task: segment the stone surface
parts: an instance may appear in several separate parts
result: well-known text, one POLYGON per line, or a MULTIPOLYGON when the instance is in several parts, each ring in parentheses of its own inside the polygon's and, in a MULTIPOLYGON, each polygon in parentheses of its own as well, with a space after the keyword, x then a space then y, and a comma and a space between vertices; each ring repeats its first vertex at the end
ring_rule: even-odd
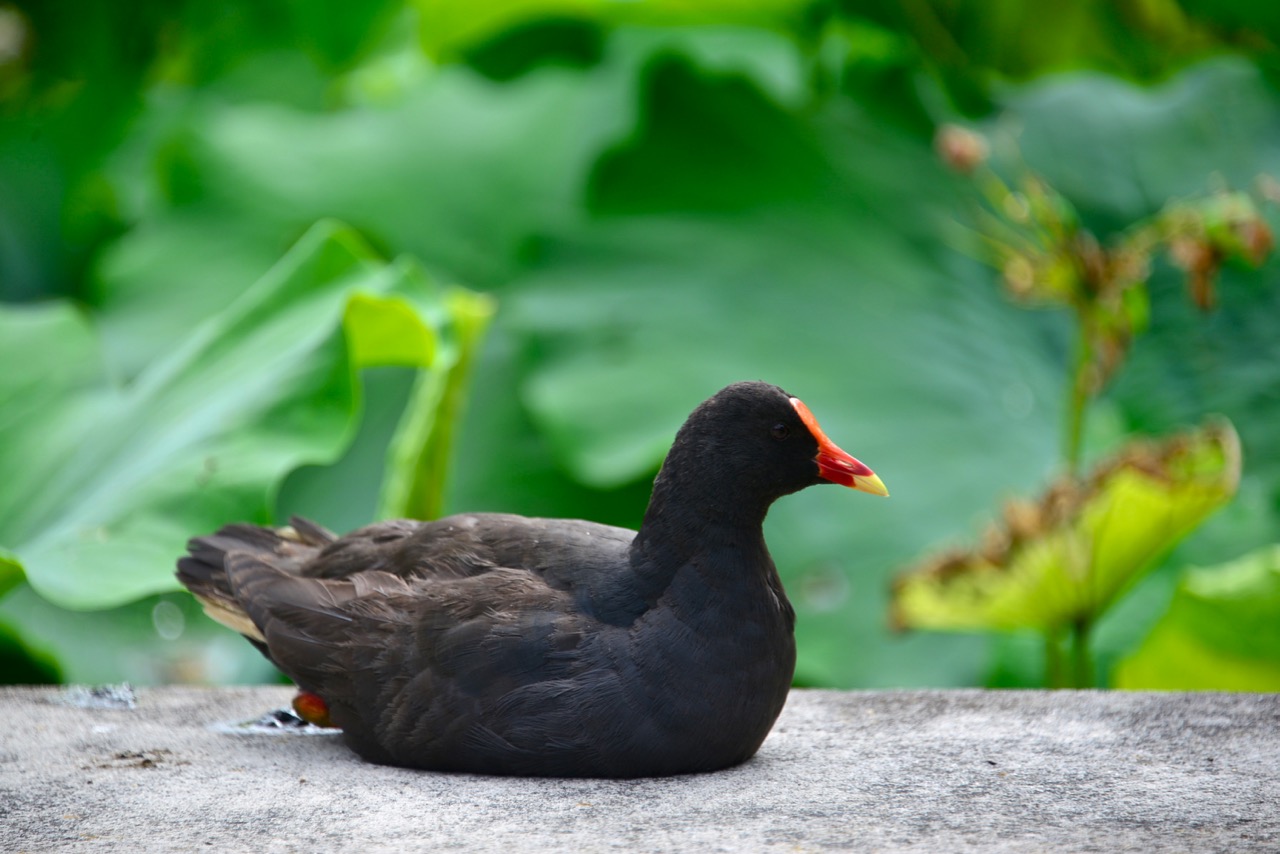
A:
POLYGON ((245 735, 222 728, 288 703, 287 688, 202 689, 139 689, 133 710, 54 688, 0 688, 0 850, 356 851, 450 850, 507 852, 624 851, 1280 851, 1280 695, 936 691, 870 692, 796 691, 757 758, 737 769, 706 775, 634 781, 519 779, 428 773, 363 764, 333 735, 245 735))

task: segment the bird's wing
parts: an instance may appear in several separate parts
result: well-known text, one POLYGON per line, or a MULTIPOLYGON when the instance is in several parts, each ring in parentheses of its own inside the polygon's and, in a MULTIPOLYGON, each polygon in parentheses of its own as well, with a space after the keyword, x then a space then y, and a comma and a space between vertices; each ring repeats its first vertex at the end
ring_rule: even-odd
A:
POLYGON ((302 576, 336 579, 370 571, 383 572, 403 578, 457 579, 487 573, 497 569, 520 570, 546 577, 557 587, 573 586, 576 580, 605 568, 626 565, 626 551, 635 535, 635 531, 579 520, 541 519, 505 514, 477 513, 456 515, 429 522, 394 520, 363 527, 328 544, 299 569, 302 576))
MULTIPOLYGON (((535 737, 528 732, 512 734, 506 725, 486 726, 484 721, 517 721, 527 714, 503 714, 505 698, 545 697, 565 689, 583 668, 580 645, 588 631, 588 618, 575 611, 569 592, 553 588, 535 573, 498 566, 480 576, 407 578, 374 569, 339 579, 300 577, 243 552, 227 555, 227 577, 235 598, 257 628, 271 659, 300 686, 325 698, 333 721, 344 729, 352 746, 368 758, 404 765, 384 744, 412 745, 415 753, 457 751, 485 740, 535 737)), ((525 726, 573 733, 572 721, 529 721, 525 726)), ((448 764, 449 756, 439 755, 436 764, 448 764)), ((459 751, 458 763, 466 763, 468 754, 459 751)))

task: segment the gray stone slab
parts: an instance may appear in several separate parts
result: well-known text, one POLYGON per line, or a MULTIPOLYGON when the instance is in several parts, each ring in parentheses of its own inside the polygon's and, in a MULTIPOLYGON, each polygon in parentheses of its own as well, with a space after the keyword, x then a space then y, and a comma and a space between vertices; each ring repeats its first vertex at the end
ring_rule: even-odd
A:
POLYGON ((796 691, 758 756, 744 766, 715 774, 633 781, 522 779, 428 773, 363 764, 333 736, 231 734, 217 725, 251 719, 288 702, 289 688, 215 689, 175 687, 140 690, 134 710, 67 705, 64 688, 0 688, 0 850, 243 851, 638 851, 1280 851, 1280 695, 937 691, 867 692, 796 691))

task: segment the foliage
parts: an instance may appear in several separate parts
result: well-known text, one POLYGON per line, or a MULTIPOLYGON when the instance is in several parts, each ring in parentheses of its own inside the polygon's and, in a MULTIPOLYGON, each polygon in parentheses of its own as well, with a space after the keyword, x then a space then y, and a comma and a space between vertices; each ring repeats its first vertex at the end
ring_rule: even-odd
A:
MULTIPOLYGON (((1037 629, 1053 640, 1078 626, 1090 626, 1136 578, 1235 493, 1241 466, 1238 438, 1226 422, 1157 443, 1131 443, 1084 478, 1064 476, 1035 503, 1015 500, 1006 503, 1003 524, 991 528, 979 550, 941 554, 899 579, 895 589, 892 618, 901 627, 944 629, 1037 629)), ((1082 652, 1072 681, 1079 686, 1090 685, 1094 677, 1082 652)), ((1052 658, 1048 666, 1053 685, 1064 682, 1052 658)))
MULTIPOLYGON (((1090 630, 1123 588, 1235 493, 1240 476, 1239 439, 1229 423, 1206 429, 1199 435, 1173 439, 1156 448, 1133 440, 1086 479, 1078 476, 1087 409, 1125 361, 1135 336, 1145 330, 1150 309, 1147 287, 1154 253, 1162 247, 1187 274, 1191 298, 1203 312, 1214 308, 1216 284, 1225 260, 1242 261, 1255 267, 1264 264, 1274 245, 1272 233, 1255 202, 1246 194, 1220 192, 1213 197, 1173 203, 1103 243, 1083 225, 1072 204, 1035 173, 1024 174, 1014 189, 986 166, 987 140, 961 127, 943 126, 934 142, 940 156, 958 173, 976 176, 986 204, 976 217, 982 254, 1001 272, 1007 290, 1020 304, 1069 308, 1077 328, 1066 409, 1065 474, 1038 502, 1010 501, 1002 526, 991 529, 981 549, 931 557, 902 576, 895 588, 894 622, 902 628, 1039 629, 1046 637, 1046 670, 1051 685, 1067 684, 1059 659, 1059 638, 1072 631, 1075 657, 1069 684, 1086 688, 1096 681, 1088 650, 1090 630)), ((1264 192, 1274 196, 1274 180, 1264 175, 1259 182, 1264 192)))
POLYGON ((59 682, 62 674, 56 661, 49 655, 30 650, 19 636, 8 627, 0 626, 0 673, 4 673, 7 682, 26 684, 47 684, 59 682))
MULTIPOLYGON (((470 407, 453 436, 408 435, 410 401, 439 401, 453 424, 458 386, 417 385, 411 370, 340 368, 364 401, 340 420, 351 447, 295 457, 276 497, 194 521, 186 536, 243 515, 265 521, 303 510, 338 528, 406 508, 383 480, 383 454, 403 422, 394 456, 438 460, 455 447, 445 510, 503 510, 637 524, 664 446, 690 408, 725 381, 761 377, 806 399, 831 436, 883 473, 895 497, 883 503, 817 489, 778 503, 766 532, 798 610, 801 682, 845 686, 981 684, 1002 641, 928 634, 892 638, 883 628, 890 576, 925 549, 958 539, 1006 495, 1027 493, 1054 473, 1065 415, 1060 382, 1073 339, 1061 317, 1019 312, 990 287, 988 271, 953 251, 973 190, 933 158, 935 128, 967 114, 987 128, 1017 128, 1021 156, 1074 207, 1083 226, 1104 237, 1156 213, 1170 199, 1202 198, 1280 170, 1280 101, 1265 70, 1274 57, 1274 21, 1212 4, 1069 4, 1051 11, 1019 4, 768 2, 707 5, 488 0, 333 7, 301 0, 282 10, 238 0, 215 7, 145 3, 128 16, 97 0, 75 0, 79 16, 22 6, 29 46, 0 70, 0 297, 13 301, 71 297, 61 366, 98 365, 93 383, 109 392, 133 389, 204 324, 224 315, 318 219, 340 218, 386 257, 412 255, 435 279, 492 291, 502 307, 475 367, 470 407)), ((1280 387, 1280 305, 1272 260, 1256 272, 1224 269, 1213 315, 1188 313, 1181 277, 1159 258, 1151 265, 1149 326, 1081 427, 1081 458, 1097 457, 1132 431, 1160 435, 1219 411, 1238 427, 1246 461, 1238 501, 1208 523, 1101 622, 1096 651, 1110 660, 1131 651, 1162 611, 1161 585, 1188 555, 1207 565, 1276 539, 1280 399, 1257 390, 1280 387)), ((62 615, 23 582, 0 602, 0 616, 34 646, 56 651, 69 678, 120 678, 63 641, 89 618, 106 645, 156 633, 157 597, 97 615, 62 615)), ((141 574, 168 578, 177 527, 141 574)), ((157 650, 215 634, 192 615, 179 641, 152 639, 157 650)), ((333 321, 350 301, 338 284, 321 282, 333 321)), ((1016 662, 1005 669, 1012 684, 1033 684, 1040 676, 1016 662)), ((344 340, 333 323, 308 335, 334 346, 344 340)), ((0 501, 22 503, 3 483, 0 501)))
POLYGON ((1189 570, 1181 577, 1169 610, 1139 649, 1119 665, 1116 680, 1118 687, 1136 689, 1220 689, 1280 691, 1280 547, 1271 545, 1222 566, 1189 570))
MULTIPOLYGON (((1000 270, 1007 290, 1015 300, 1025 305, 1063 307, 1073 311, 1078 331, 1070 391, 1066 460, 1071 473, 1078 469, 1086 405, 1102 391, 1124 361, 1135 336, 1145 331, 1150 310, 1147 286, 1155 253, 1164 248, 1176 265, 1186 271, 1191 298, 1203 312, 1216 305, 1216 283, 1225 261, 1241 262, 1257 267, 1267 260, 1275 241, 1254 199, 1245 193, 1220 191, 1212 197, 1171 203, 1152 217, 1128 227, 1105 245, 1080 222, 1079 215, 1067 200, 1035 174, 1024 175, 1014 190, 993 173, 984 170, 980 181, 989 209, 980 211, 978 219, 986 260, 1000 270)), ((966 174, 981 169, 986 144, 980 137, 957 127, 943 127, 935 144, 950 166, 966 174)), ((1280 198, 1275 179, 1262 175, 1257 183, 1272 200, 1280 198)))
MULTIPOLYGON (((304 463, 332 461, 347 443, 358 406, 357 370, 374 365, 398 364, 420 368, 425 378, 407 413, 405 445, 421 449, 423 459, 433 464, 447 446, 444 432, 429 432, 464 343, 452 332, 458 317, 471 324, 479 297, 442 294, 412 262, 382 263, 348 230, 322 223, 236 303, 189 332, 184 346, 148 365, 126 389, 104 378, 88 325, 66 304, 10 309, 0 316, 0 337, 9 366, 2 392, 6 418, 0 436, 0 462, 11 478, 0 501, 0 536, 35 589, 51 601, 72 608, 104 608, 174 587, 169 563, 190 535, 236 518, 269 521, 273 494, 286 473, 304 463)), ((424 470, 414 457, 398 461, 388 481, 388 508, 401 512, 434 508, 443 470, 437 466, 424 470)))
POLYGON ((1233 495, 1240 474, 1239 441, 1229 424, 1222 423, 1164 441, 1130 445, 1082 479, 1062 478, 1036 502, 1012 501, 1006 505, 1002 524, 989 530, 980 551, 951 553, 934 559, 925 570, 902 578, 895 599, 895 623, 932 628, 1033 628, 1057 631, 1100 612, 1147 567, 1233 495))

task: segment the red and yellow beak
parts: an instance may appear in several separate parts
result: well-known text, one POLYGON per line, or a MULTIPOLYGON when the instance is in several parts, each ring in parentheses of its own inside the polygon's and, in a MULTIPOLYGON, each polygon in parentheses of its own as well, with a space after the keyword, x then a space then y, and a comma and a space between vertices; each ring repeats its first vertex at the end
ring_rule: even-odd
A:
POLYGON ((797 398, 791 398, 790 402, 818 443, 818 452, 815 458, 821 478, 874 495, 886 497, 890 494, 882 481, 870 468, 840 448, 826 436, 819 426, 816 419, 806 405, 797 398))

